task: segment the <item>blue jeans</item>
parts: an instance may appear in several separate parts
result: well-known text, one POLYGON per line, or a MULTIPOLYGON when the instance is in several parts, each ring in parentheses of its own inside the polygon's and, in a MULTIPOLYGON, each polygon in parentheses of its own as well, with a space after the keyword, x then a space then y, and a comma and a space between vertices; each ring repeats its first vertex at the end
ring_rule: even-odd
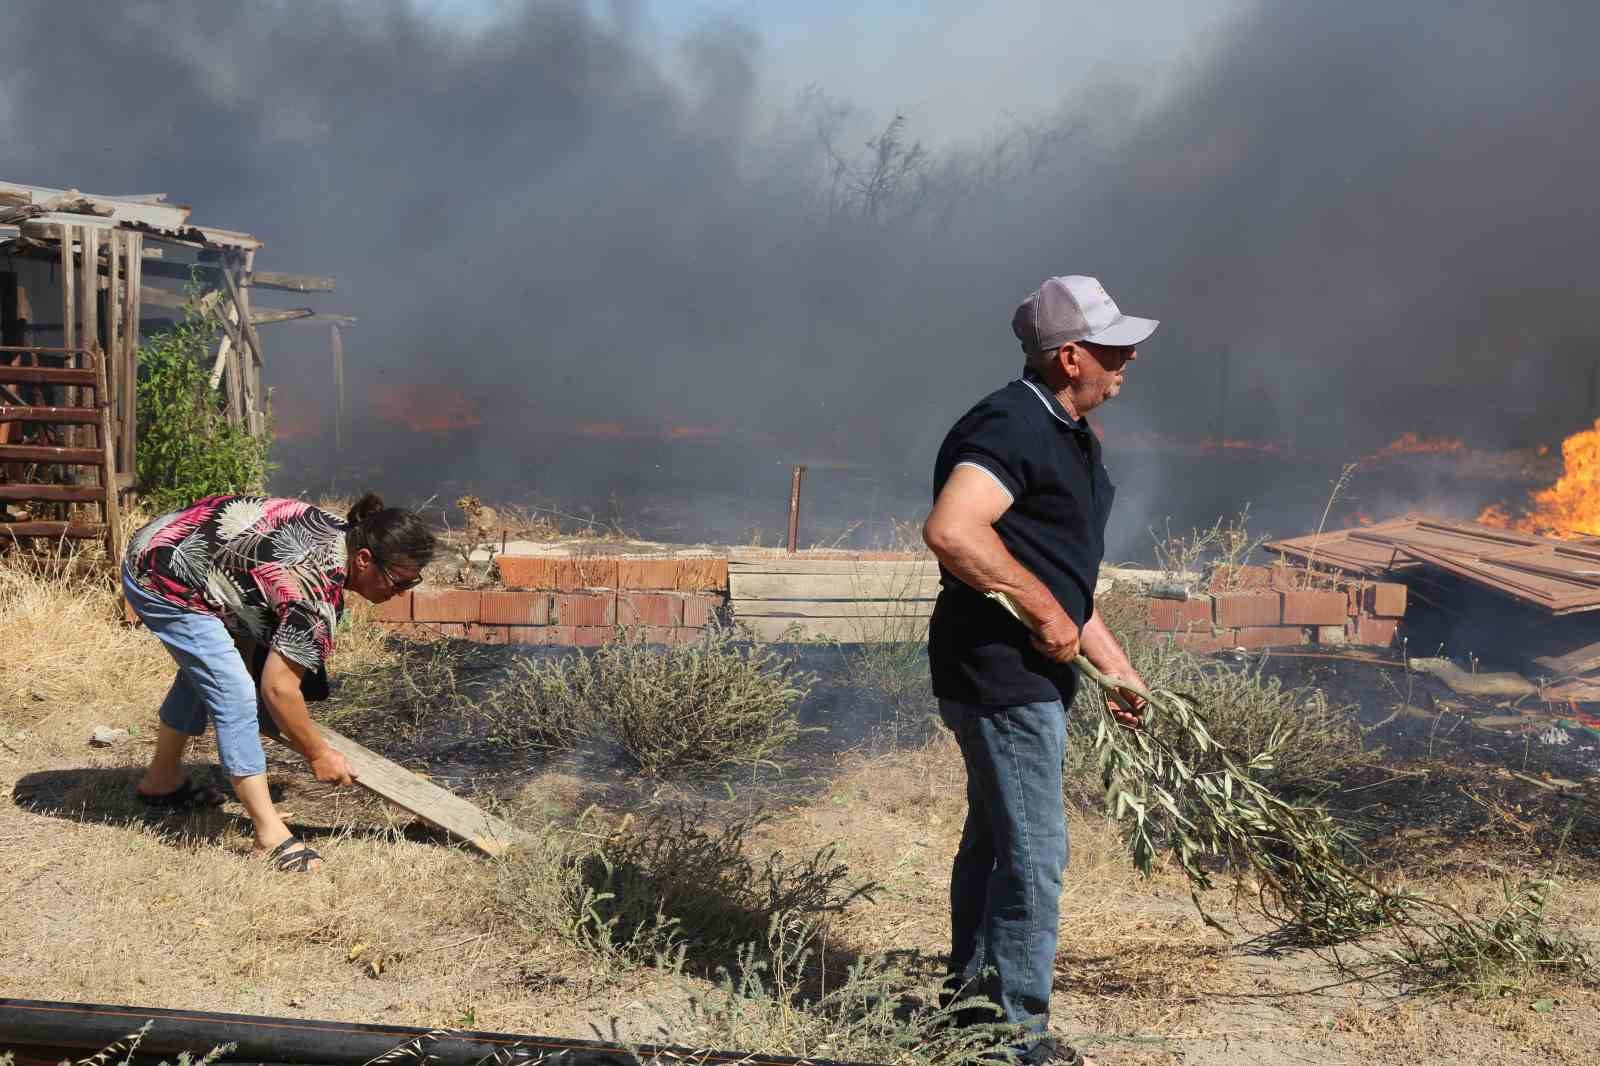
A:
POLYGON ((1032 1039, 1017 1051, 1030 1052, 1046 1032, 1057 942, 1062 877, 1069 858, 1062 785, 1068 714, 1061 700, 1002 707, 982 707, 941 698, 940 717, 955 735, 966 766, 968 813, 951 876, 952 945, 950 971, 973 991, 982 990, 999 1005, 1006 1022, 1023 1025, 1032 1039), (994 971, 987 984, 976 984, 986 968, 994 971))
POLYGON ((245 777, 265 773, 266 759, 259 732, 257 688, 229 632, 219 618, 175 605, 142 589, 124 568, 121 579, 129 605, 177 662, 178 673, 159 711, 160 722, 191 737, 204 734, 208 716, 215 724, 219 760, 230 777, 245 777))

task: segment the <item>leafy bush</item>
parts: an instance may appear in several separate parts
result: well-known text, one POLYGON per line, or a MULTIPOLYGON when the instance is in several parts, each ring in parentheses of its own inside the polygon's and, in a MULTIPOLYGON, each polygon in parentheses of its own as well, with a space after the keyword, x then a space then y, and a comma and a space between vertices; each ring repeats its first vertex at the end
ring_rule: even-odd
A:
POLYGON ((597 650, 567 658, 518 661, 510 677, 482 702, 494 736, 503 743, 540 748, 586 748, 619 752, 638 769, 652 775, 678 770, 767 763, 801 734, 796 708, 816 679, 811 673, 793 670, 794 662, 767 647, 741 640, 735 630, 711 628, 695 643, 652 648, 626 633, 597 650))
POLYGON ((170 329, 147 337, 139 352, 137 412, 139 443, 136 460, 139 489, 151 510, 170 510, 210 494, 262 491, 269 470, 270 431, 253 438, 243 425, 230 425, 226 417, 224 397, 209 384, 211 354, 222 327, 214 310, 202 310, 191 300, 181 321, 170 329))
POLYGON ((546 926, 605 961, 682 966, 686 960, 707 973, 714 964, 731 961, 740 945, 763 940, 774 923, 788 930, 826 913, 841 912, 859 898, 871 899, 872 884, 849 886, 849 871, 830 846, 795 862, 776 852, 757 863, 747 856, 749 836, 768 820, 759 815, 734 820, 716 829, 704 808, 672 816, 657 815, 635 825, 631 819, 597 833, 585 818, 565 840, 549 832, 541 845, 514 854, 504 869, 502 903, 515 925, 524 929, 546 926))
MULTIPOLYGON (((1325 693, 1313 687, 1286 688, 1278 678, 1266 676, 1264 665, 1241 667, 1188 653, 1166 637, 1138 632, 1134 619, 1141 614, 1142 600, 1114 593, 1097 600, 1097 610, 1124 645, 1139 672, 1152 687, 1188 694, 1205 710, 1211 735, 1223 748, 1252 754, 1272 748, 1275 761, 1265 780, 1275 789, 1299 792, 1322 790, 1341 774, 1376 760, 1378 752, 1364 750, 1356 716, 1350 708, 1329 703, 1325 693)), ((1086 681, 1080 687, 1073 714, 1072 772, 1094 775, 1093 739, 1105 703, 1099 689, 1086 681)), ((1176 753, 1202 773, 1217 769, 1215 756, 1181 746, 1176 753)))

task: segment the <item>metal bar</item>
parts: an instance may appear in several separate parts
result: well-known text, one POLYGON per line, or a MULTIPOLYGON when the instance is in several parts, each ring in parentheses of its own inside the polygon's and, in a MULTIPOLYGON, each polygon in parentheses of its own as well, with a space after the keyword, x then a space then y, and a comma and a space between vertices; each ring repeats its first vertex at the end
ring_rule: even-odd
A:
POLYGON ((788 517, 788 551, 791 555, 797 551, 799 512, 802 479, 806 468, 802 465, 797 465, 793 467, 792 475, 788 517))

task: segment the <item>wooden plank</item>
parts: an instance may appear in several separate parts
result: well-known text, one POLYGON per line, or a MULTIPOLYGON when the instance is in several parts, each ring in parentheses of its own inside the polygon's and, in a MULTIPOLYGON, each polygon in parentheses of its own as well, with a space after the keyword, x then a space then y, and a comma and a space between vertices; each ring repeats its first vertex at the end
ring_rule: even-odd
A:
POLYGON ((303 319, 312 317, 315 313, 312 308, 292 308, 288 309, 251 309, 250 318, 252 325, 274 324, 279 322, 303 319))
POLYGON ((116 456, 120 440, 118 425, 121 407, 118 391, 124 384, 120 366, 123 313, 125 309, 122 290, 122 271, 124 251, 124 233, 114 229, 108 236, 105 346, 101 359, 106 387, 100 397, 100 406, 107 409, 111 427, 109 436, 103 435, 111 451, 112 460, 108 470, 113 474, 117 467, 116 456))
POLYGON ((122 442, 120 474, 131 476, 136 469, 137 457, 137 380, 141 322, 139 311, 142 292, 143 248, 143 234, 132 233, 127 235, 128 263, 126 279, 128 308, 123 359, 124 374, 127 385, 123 395, 122 442))
POLYGON ((335 282, 334 278, 265 271, 252 271, 247 275, 246 284, 252 287, 298 292, 331 292, 335 290, 335 282))
POLYGON ((81 193, 77 191, 4 182, 0 184, 0 191, 28 194, 29 202, 50 207, 56 203, 66 204, 78 201, 88 201, 96 213, 108 222, 137 222, 163 229, 182 228, 190 215, 190 208, 162 203, 154 203, 144 198, 131 199, 81 193))
POLYGON ((739 619, 750 617, 797 618, 855 618, 930 617, 935 601, 930 599, 892 600, 732 600, 730 606, 734 616, 739 619))
POLYGON ((729 573, 754 574, 841 575, 869 574, 890 574, 909 575, 938 574, 938 565, 935 560, 919 561, 869 561, 842 559, 836 560, 743 560, 729 558, 729 573))
POLYGON ((102 461, 102 450, 97 448, 59 447, 0 444, 0 462, 39 462, 55 464, 99 466, 102 461))
POLYGON ((789 618, 738 618, 736 624, 749 630, 758 639, 769 642, 788 641, 830 640, 845 643, 916 643, 926 640, 926 623, 919 619, 823 618, 793 619, 789 618))
POLYGON ((935 599, 939 590, 939 580, 936 574, 907 573, 903 574, 854 573, 850 574, 738 574, 729 572, 729 591, 731 599, 846 600, 935 599))
POLYGON ((94 502, 102 499, 102 490, 97 486, 82 486, 27 484, 0 484, 0 500, 33 500, 49 502, 94 502))
POLYGON ((0 540, 8 541, 14 537, 39 537, 79 539, 99 539, 107 535, 105 526, 97 524, 72 523, 60 521, 30 521, 0 524, 0 540))
POLYGON ((9 422, 35 422, 53 424, 95 424, 98 420, 98 413, 96 409, 37 406, 19 406, 0 404, 0 423, 9 422))
POLYGON ((76 274, 73 251, 73 227, 63 227, 60 249, 59 278, 62 296, 62 313, 63 347, 69 350, 77 350, 76 274))
POLYGON ((330 746, 343 755, 356 773, 358 785, 459 839, 487 855, 496 856, 524 835, 520 830, 421 776, 383 757, 319 722, 317 728, 330 746))
POLYGON ((106 372, 105 353, 97 350, 93 355, 97 365, 96 399, 100 413, 99 434, 104 463, 98 472, 102 495, 103 514, 107 530, 107 557, 113 560, 121 558, 122 544, 120 516, 115 479, 116 461, 111 417, 112 407, 106 372))
POLYGON ((6 366, 0 366, 0 382, 15 384, 30 384, 76 386, 90 386, 94 384, 95 375, 93 370, 68 368, 6 366))

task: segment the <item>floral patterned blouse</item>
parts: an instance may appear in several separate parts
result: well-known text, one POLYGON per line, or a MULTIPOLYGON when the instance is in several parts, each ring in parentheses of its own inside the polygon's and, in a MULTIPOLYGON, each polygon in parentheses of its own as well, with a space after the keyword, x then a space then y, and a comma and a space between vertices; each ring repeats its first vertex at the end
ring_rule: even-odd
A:
POLYGON ((324 510, 295 499, 219 495, 201 499, 188 507, 162 515, 143 527, 129 542, 123 564, 144 590, 189 610, 216 615, 233 635, 249 637, 313 672, 322 669, 333 648, 333 634, 343 608, 346 559, 346 522, 324 510))

